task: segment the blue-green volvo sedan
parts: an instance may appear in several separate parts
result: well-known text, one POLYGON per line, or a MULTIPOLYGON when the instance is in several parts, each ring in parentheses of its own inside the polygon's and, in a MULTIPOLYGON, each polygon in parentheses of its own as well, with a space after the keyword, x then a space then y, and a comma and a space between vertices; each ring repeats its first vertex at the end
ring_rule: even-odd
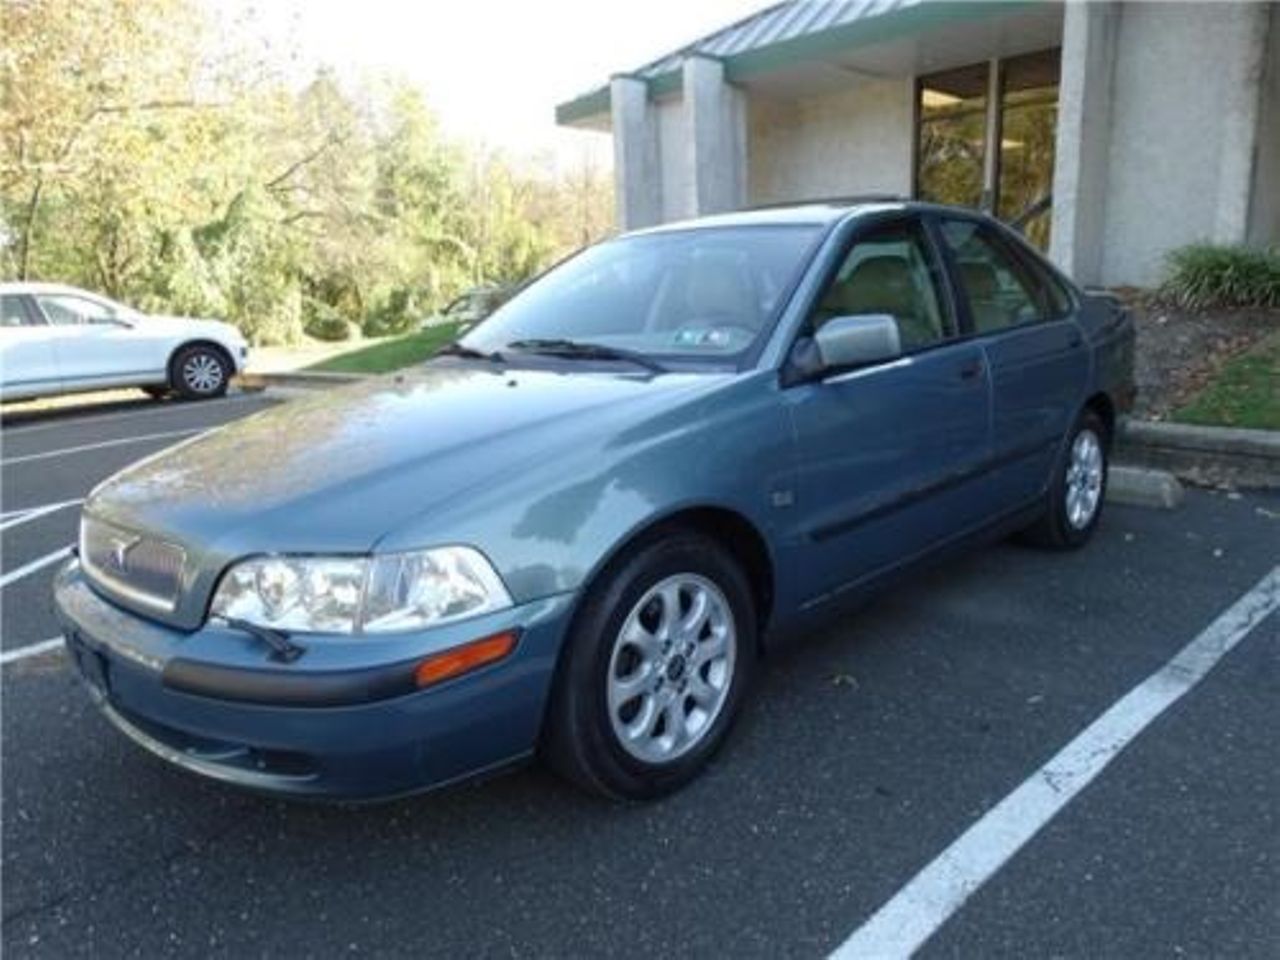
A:
POLYGON ((528 286, 477 327, 421 367, 280 406, 137 463, 98 487, 84 506, 78 555, 58 576, 55 603, 77 666, 105 717, 136 743, 188 770, 253 789, 292 795, 360 798, 399 794, 498 769, 537 755, 581 786, 612 798, 650 798, 680 787, 709 763, 744 705, 761 655, 914 564, 961 544, 1021 531, 1054 548, 1080 547, 1098 525, 1116 416, 1131 402, 1133 326, 1117 303, 1082 293, 1007 228, 972 212, 905 202, 818 203, 714 217, 623 236, 582 251, 528 286))

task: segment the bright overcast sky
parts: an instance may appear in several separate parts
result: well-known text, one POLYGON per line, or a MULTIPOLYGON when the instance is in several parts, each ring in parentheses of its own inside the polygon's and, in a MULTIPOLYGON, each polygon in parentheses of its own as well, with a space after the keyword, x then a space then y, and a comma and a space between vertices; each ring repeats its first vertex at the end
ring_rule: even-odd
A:
POLYGON ((551 148, 566 162, 579 155, 585 142, 598 156, 608 156, 608 139, 604 135, 562 130, 554 126, 554 105, 606 82, 610 74, 630 69, 768 5, 770 0, 519 0, 432 3, 407 0, 204 0, 221 18, 247 14, 254 34, 263 34, 275 49, 296 51, 302 73, 326 63, 352 79, 380 70, 401 75, 422 88, 449 134, 525 153, 551 148))

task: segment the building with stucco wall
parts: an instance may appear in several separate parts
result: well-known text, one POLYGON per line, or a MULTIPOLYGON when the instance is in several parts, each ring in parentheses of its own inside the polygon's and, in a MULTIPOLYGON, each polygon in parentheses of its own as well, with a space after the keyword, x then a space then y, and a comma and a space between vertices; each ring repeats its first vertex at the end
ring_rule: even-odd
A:
POLYGON ((1280 241, 1280 3, 968 2, 964 0, 791 0, 761 11, 557 107, 559 124, 612 132, 619 225, 627 229, 749 206, 877 192, 982 207, 1019 226, 1085 285, 1151 285, 1168 250, 1195 241, 1264 245, 1280 241))

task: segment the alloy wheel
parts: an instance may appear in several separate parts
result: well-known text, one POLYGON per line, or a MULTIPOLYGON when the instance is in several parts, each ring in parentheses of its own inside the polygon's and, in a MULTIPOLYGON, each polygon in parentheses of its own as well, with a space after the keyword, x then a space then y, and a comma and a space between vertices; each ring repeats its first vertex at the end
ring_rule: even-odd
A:
POLYGON ((630 611, 614 642, 607 674, 607 707, 612 729, 623 749, 635 759, 651 764, 671 762, 696 747, 707 735, 728 699, 737 655, 737 632, 731 607, 723 592, 709 579, 689 572, 668 577, 648 589, 630 611))
POLYGON ((1101 498, 1105 466, 1101 440, 1093 430, 1086 428, 1079 431, 1073 442, 1065 483, 1066 516, 1073 529, 1082 530, 1088 526, 1096 514, 1101 498))
POLYGON ((184 384, 194 393, 207 394, 217 391, 222 385, 225 374, 221 363, 215 356, 201 351, 192 355, 183 363, 181 372, 184 384))

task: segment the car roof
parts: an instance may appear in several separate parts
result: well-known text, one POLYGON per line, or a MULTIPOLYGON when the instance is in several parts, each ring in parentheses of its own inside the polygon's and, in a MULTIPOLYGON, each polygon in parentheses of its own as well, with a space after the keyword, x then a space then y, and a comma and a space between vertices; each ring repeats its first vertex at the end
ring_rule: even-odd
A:
POLYGON ((972 218, 983 219, 983 214, 973 209, 912 200, 892 195, 868 195, 762 206, 744 210, 683 220, 630 232, 628 236, 707 228, 770 225, 801 225, 826 226, 847 218, 872 213, 899 211, 939 212, 972 218))
POLYGON ((65 284, 53 282, 31 281, 16 281, 12 282, 0 282, 0 294, 71 294, 94 297, 100 299, 111 299, 104 295, 91 291, 65 284))

